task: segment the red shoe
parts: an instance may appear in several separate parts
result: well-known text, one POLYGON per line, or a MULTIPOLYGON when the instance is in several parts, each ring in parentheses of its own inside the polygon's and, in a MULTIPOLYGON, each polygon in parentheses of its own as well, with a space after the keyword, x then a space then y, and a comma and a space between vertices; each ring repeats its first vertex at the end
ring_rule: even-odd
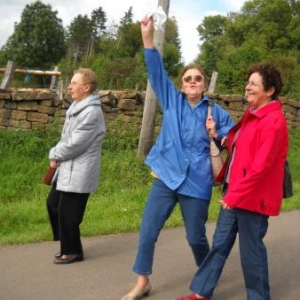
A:
POLYGON ((184 297, 177 298, 177 300, 200 300, 198 299, 203 300, 211 300, 210 296, 209 298, 205 297, 207 298, 198 298, 196 294, 194 292, 193 294, 186 296, 182 296, 184 297))

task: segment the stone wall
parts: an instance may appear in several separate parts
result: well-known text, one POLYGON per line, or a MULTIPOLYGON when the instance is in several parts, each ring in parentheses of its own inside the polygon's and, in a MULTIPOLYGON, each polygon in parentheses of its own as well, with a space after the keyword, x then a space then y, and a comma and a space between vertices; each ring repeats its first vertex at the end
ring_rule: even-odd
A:
MULTIPOLYGON (((68 98, 60 100, 58 95, 47 89, 12 89, 8 91, 0 91, 0 129, 17 129, 28 130, 40 127, 47 127, 55 124, 62 125, 65 117, 65 113, 71 102, 68 98)), ((121 118, 127 122, 141 123, 143 114, 143 104, 145 97, 145 92, 125 91, 99 91, 101 101, 104 114, 107 122, 109 122, 117 118, 121 118)), ((234 120, 238 121, 244 113, 248 106, 243 96, 239 95, 227 95, 209 94, 210 99, 219 104, 227 110, 228 110, 234 120)), ((298 101, 281 98, 283 105, 284 113, 290 128, 300 127, 300 105, 298 101)))

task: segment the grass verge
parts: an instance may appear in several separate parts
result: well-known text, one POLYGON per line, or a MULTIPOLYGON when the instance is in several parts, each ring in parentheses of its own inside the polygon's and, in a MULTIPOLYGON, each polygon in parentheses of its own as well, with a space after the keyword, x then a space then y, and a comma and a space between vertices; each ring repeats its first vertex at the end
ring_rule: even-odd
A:
MULTIPOLYGON (((47 155, 50 147, 59 139, 59 130, 37 130, 29 132, 16 131, 12 132, 0 132, 0 170, 1 182, 0 205, 0 245, 11 244, 18 244, 50 240, 52 237, 45 204, 47 195, 50 188, 42 183, 41 178, 48 165, 47 155)), ((91 195, 81 228, 82 236, 91 236, 138 231, 144 205, 151 187, 152 179, 144 162, 136 157, 136 151, 139 133, 138 128, 129 124, 122 123, 119 119, 116 123, 110 125, 103 147, 101 183, 97 191, 91 195)), ((294 196, 283 201, 282 211, 300 209, 300 203, 299 199, 300 193, 299 181, 300 173, 300 129, 292 129, 290 133, 290 149, 288 158, 293 176, 294 196)), ((213 222, 217 218, 219 210, 220 187, 215 187, 210 207, 209 220, 213 222)), ((166 227, 182 226, 182 219, 177 206, 167 223, 166 227)))

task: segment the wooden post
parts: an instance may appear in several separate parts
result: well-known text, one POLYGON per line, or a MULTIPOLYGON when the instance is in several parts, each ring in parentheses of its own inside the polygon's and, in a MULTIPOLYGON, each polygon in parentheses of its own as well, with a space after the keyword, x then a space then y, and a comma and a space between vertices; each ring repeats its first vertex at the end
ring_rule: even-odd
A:
POLYGON ((214 93, 214 92, 216 85, 218 74, 218 72, 214 71, 213 72, 211 78, 210 85, 209 83, 208 93, 214 93))
MULTIPOLYGON (((139 141, 137 156, 140 157, 147 155, 153 143, 155 125, 156 105, 157 100, 156 96, 153 91, 148 80, 147 85, 144 107, 142 124, 139 141)), ((166 21, 162 26, 164 30, 155 30, 154 32, 153 41, 155 46, 162 55, 163 51, 165 38, 166 21)), ((168 17, 170 0, 159 0, 158 7, 161 6, 168 17)))
MULTIPOLYGON (((50 90, 54 90, 55 85, 57 77, 58 76, 53 75, 51 78, 50 86, 49 88, 50 90)), ((59 71, 58 70, 58 66, 55 66, 54 71, 55 72, 59 71)))
POLYGON ((3 78, 1 84, 0 89, 9 89, 13 76, 14 76, 15 64, 13 61, 8 61, 7 64, 3 78))
POLYGON ((64 89, 63 79, 61 77, 58 82, 56 94, 57 93, 59 97, 59 101, 60 100, 62 101, 64 97, 63 89, 64 89))

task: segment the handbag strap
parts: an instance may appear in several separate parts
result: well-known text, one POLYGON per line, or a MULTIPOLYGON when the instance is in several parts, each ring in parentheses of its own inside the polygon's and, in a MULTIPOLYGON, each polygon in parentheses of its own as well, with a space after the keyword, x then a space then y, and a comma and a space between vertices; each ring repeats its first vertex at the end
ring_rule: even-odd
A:
POLYGON ((207 111, 207 115, 208 117, 212 115, 212 111, 211 113, 212 109, 212 106, 210 102, 208 100, 207 111))
MULTIPOLYGON (((220 150, 217 146, 213 138, 209 133, 209 131, 207 131, 210 141, 210 153, 212 156, 216 156, 220 154, 220 150)), ((207 117, 212 116, 212 106, 210 102, 208 100, 207 111, 207 117)))
MULTIPOLYGON (((207 117, 213 116, 212 115, 212 106, 210 102, 211 101, 208 101, 207 108, 207 117)), ((208 130, 207 130, 209 137, 211 140, 213 139, 208 130)))

